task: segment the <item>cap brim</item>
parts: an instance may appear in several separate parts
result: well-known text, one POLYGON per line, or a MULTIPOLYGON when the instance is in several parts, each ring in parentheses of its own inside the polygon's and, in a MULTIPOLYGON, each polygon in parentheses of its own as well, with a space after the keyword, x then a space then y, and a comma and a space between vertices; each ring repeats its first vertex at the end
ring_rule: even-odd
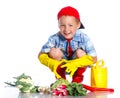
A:
POLYGON ((79 29, 85 29, 85 28, 81 22, 81 25, 79 29))

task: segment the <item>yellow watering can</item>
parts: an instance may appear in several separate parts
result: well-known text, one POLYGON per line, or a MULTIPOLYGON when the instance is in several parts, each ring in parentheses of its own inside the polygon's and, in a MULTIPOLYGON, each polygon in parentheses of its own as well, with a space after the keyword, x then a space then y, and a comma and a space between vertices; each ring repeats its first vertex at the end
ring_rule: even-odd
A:
POLYGON ((92 87, 96 87, 107 88, 108 72, 107 69, 108 68, 104 66, 104 60, 100 60, 96 62, 98 63, 94 64, 96 65, 91 68, 91 85, 92 87))

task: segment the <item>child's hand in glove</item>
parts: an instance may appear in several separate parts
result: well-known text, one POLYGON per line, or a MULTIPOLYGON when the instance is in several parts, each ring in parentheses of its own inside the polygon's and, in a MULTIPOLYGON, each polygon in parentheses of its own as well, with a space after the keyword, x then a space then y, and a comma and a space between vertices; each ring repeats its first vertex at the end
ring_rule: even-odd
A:
POLYGON ((88 55, 84 55, 83 57, 73 60, 70 60, 65 64, 60 67, 62 68, 66 67, 66 72, 71 74, 69 75, 72 76, 73 76, 75 72, 78 68, 79 67, 86 67, 92 65, 90 64, 94 64, 93 58, 92 57, 88 55))
POLYGON ((39 59, 41 63, 50 68, 52 72, 54 72, 55 75, 58 79, 62 77, 57 73, 57 69, 59 65, 60 65, 64 62, 66 62, 66 60, 62 59, 64 60, 58 61, 49 57, 48 54, 44 54, 46 53, 42 54, 37 58, 39 59))

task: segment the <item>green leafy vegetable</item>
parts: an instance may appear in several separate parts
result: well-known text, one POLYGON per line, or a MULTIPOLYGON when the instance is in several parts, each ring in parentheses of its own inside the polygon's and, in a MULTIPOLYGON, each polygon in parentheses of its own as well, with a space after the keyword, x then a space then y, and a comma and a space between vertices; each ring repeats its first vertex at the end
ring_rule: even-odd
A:
POLYGON ((49 91, 50 88, 49 87, 45 88, 47 87, 35 86, 34 84, 31 77, 27 75, 25 75, 24 73, 19 76, 15 77, 12 78, 16 79, 16 81, 10 82, 4 82, 5 84, 19 88, 19 90, 23 93, 38 93, 36 92, 45 93, 50 93, 50 89, 49 91))
POLYGON ((58 86, 62 85, 63 84, 68 85, 69 84, 68 80, 62 79, 63 78, 59 79, 54 83, 51 85, 50 89, 52 90, 58 86))
POLYGON ((82 87, 82 84, 73 82, 74 83, 70 83, 68 84, 66 89, 68 90, 69 95, 74 96, 83 96, 87 94, 87 90, 82 87))
POLYGON ((12 77, 17 80, 12 83, 10 82, 4 82, 7 84, 11 86, 15 86, 18 87, 21 92, 37 92, 35 91, 36 89, 36 85, 35 87, 31 77, 24 74, 24 73, 19 76, 15 77, 12 77))
MULTIPOLYGON (((51 90, 53 90, 53 91, 60 87, 63 83, 64 85, 65 83, 66 87, 65 89, 68 91, 68 95, 73 96, 85 96, 87 94, 87 90, 83 88, 82 84, 74 82, 70 83, 66 80, 64 79, 59 79, 51 86, 51 90)), ((60 92, 64 91, 62 90, 60 91, 59 92, 60 92)), ((58 93, 57 94, 59 93, 55 91, 56 93, 54 94, 58 93)))

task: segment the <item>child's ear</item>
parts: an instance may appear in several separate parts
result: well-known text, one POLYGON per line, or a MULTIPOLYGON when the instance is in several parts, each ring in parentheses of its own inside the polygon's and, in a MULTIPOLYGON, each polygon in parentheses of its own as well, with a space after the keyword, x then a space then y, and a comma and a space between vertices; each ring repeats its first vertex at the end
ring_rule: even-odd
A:
POLYGON ((80 22, 77 27, 77 29, 79 29, 81 25, 80 22))

